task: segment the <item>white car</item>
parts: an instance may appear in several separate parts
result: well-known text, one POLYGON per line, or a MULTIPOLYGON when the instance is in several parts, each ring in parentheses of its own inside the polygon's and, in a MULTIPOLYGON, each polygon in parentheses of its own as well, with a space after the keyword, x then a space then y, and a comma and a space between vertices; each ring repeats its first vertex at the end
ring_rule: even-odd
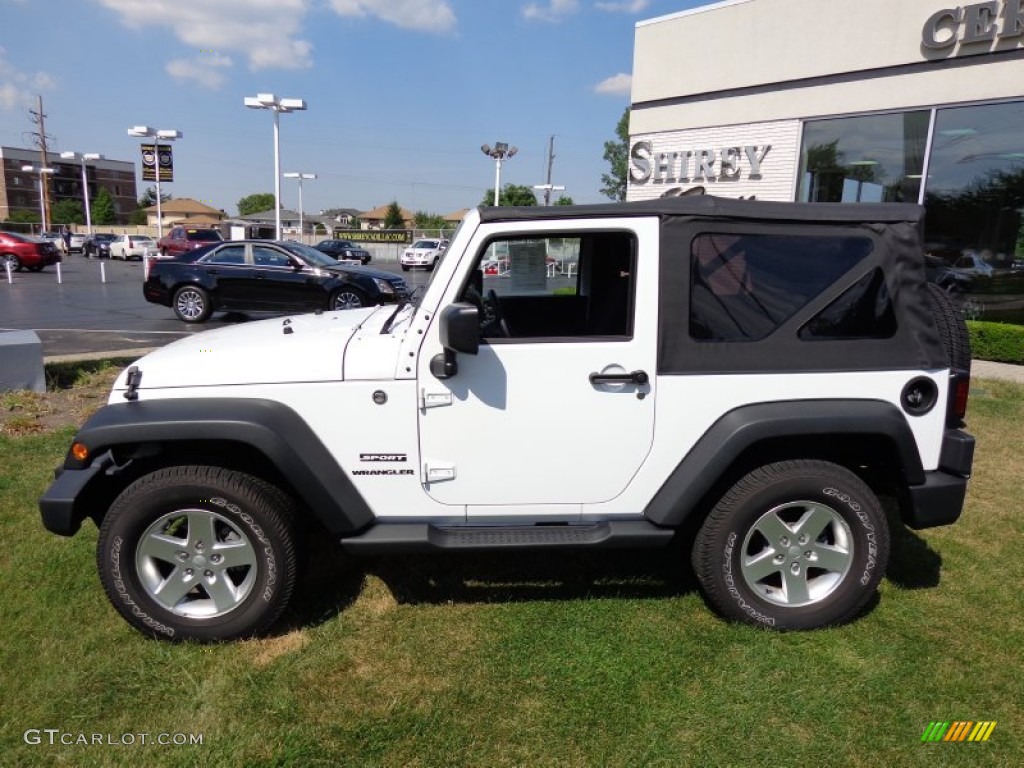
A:
POLYGON ((405 249, 400 260, 402 270, 406 271, 416 267, 422 267, 433 271, 441 256, 448 247, 448 241, 441 239, 422 239, 414 242, 411 247, 405 249))
POLYGON ((147 248, 154 248, 156 244, 152 237, 139 235, 121 235, 114 240, 110 246, 110 259, 120 258, 126 261, 133 258, 143 260, 147 248))
POLYGON ((84 247, 87 236, 85 233, 74 232, 70 236, 69 252, 75 252, 73 251, 84 252, 84 247))

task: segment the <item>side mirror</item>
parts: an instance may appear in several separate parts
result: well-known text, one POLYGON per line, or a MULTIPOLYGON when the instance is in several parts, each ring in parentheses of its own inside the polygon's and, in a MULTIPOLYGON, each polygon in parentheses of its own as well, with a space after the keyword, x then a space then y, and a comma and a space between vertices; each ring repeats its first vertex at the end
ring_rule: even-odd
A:
POLYGON ((444 352, 434 357, 430 362, 430 371, 437 379, 445 379, 455 375, 458 371, 456 352, 474 355, 478 353, 480 328, 479 323, 479 309, 470 303, 460 302, 451 305, 442 310, 439 320, 439 334, 444 352))

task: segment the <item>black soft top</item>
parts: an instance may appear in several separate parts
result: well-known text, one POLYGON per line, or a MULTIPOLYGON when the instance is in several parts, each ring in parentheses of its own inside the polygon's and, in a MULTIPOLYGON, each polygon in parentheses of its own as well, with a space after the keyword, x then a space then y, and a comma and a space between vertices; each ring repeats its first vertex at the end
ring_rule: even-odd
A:
POLYGON ((923 219, 924 209, 914 204, 898 203, 801 203, 742 200, 704 195, 698 196, 659 198, 642 201, 564 206, 480 207, 480 214, 482 222, 590 218, 639 216, 721 218, 771 221, 855 223, 869 222, 886 223, 907 222, 917 224, 923 219))

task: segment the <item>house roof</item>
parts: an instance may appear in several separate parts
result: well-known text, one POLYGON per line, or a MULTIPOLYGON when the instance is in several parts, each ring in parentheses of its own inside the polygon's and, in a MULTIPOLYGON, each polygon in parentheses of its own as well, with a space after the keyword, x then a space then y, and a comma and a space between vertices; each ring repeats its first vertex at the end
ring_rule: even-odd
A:
MULTIPOLYGON (((219 209, 210 206, 193 199, 187 198, 176 198, 161 203, 161 212, 164 216, 180 214, 208 214, 219 219, 223 216, 223 212, 219 209)), ((157 206, 155 205, 145 209, 147 213, 157 213, 157 206)))
POLYGON ((443 217, 445 221, 452 222, 461 222, 470 209, 467 208, 463 208, 448 214, 443 217))
MULTIPOLYGON (((274 209, 267 209, 269 210, 252 213, 237 217, 237 219, 248 221, 276 221, 274 209)), ((299 212, 288 209, 281 209, 280 216, 282 220, 289 219, 299 219, 299 212)))
MULTIPOLYGON (((372 210, 358 214, 358 218, 365 220, 382 220, 386 218, 388 209, 391 203, 377 207, 372 210)), ((400 211, 404 221, 411 221, 415 218, 413 213, 404 208, 400 207, 400 211)))

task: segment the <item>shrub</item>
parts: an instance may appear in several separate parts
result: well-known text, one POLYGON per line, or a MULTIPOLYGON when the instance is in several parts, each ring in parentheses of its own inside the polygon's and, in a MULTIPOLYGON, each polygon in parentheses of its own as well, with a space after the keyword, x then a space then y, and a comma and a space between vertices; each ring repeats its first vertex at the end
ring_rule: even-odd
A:
POLYGON ((969 320, 967 323, 971 341, 972 355, 975 359, 1007 363, 1024 364, 1024 326, 994 322, 969 320))

